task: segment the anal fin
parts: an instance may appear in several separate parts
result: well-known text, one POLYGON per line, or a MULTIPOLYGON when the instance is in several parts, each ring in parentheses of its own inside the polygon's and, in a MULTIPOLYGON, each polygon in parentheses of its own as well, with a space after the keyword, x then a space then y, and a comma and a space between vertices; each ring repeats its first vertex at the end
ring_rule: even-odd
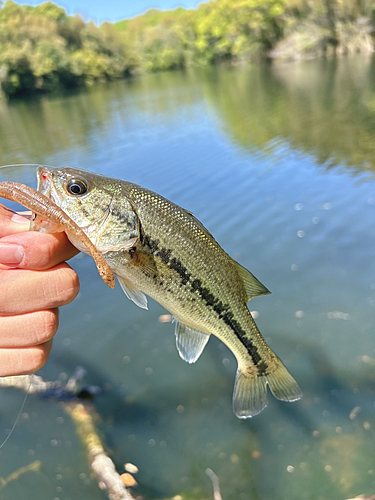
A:
POLYGON ((209 339, 210 335, 190 327, 176 319, 175 320, 175 325, 176 345, 181 358, 189 363, 193 363, 197 361, 209 339))

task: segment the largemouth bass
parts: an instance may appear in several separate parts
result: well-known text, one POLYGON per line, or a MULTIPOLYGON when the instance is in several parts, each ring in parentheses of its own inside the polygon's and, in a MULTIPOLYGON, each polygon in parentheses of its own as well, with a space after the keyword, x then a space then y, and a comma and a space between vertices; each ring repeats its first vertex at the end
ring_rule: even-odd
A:
MULTIPOLYGON (((258 414, 267 404, 267 384, 276 399, 290 402, 300 399, 302 394, 297 383, 274 352, 267 345, 257 327, 246 303, 255 296, 270 293, 264 285, 225 252, 209 232, 193 214, 156 193, 132 183, 73 168, 53 169, 38 167, 38 190, 48 197, 66 213, 84 232, 95 246, 116 276, 126 295, 140 307, 147 309, 146 294, 158 302, 174 316, 177 348, 181 357, 189 363, 196 362, 212 334, 219 338, 232 351, 238 362, 238 366, 233 397, 233 409, 238 418, 247 418, 258 414)), ((81 251, 90 253, 81 240, 68 233, 73 244, 81 251)), ((38 229, 37 219, 33 229, 38 229)))

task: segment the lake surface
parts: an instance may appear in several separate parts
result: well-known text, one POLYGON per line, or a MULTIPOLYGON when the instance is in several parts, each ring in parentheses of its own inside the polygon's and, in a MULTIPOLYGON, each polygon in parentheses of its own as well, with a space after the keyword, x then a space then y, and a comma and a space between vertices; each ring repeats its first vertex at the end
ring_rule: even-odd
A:
MULTIPOLYGON (((181 360, 175 347, 173 324, 158 321, 166 311, 150 299, 148 311, 139 309, 124 296, 119 286, 112 291, 103 284, 90 257, 79 255, 70 262, 82 280, 79 298, 61 310, 60 327, 49 362, 39 373, 48 380, 67 379, 79 364, 88 371, 84 382, 107 387, 96 399, 96 407, 102 419, 97 425, 120 472, 127 461, 139 466, 137 493, 151 499, 173 498, 204 500, 213 499, 212 485, 204 470, 210 468, 219 476, 222 500, 342 500, 375 490, 375 58, 360 56, 346 59, 230 68, 216 67, 196 72, 162 73, 106 85, 72 95, 0 103, 0 164, 29 163, 78 167, 136 182, 161 194, 195 213, 227 252, 256 275, 273 293, 253 300, 248 304, 266 341, 276 351, 303 388, 303 400, 288 405, 271 397, 267 408, 252 420, 238 420, 230 407, 237 362, 229 350, 213 337, 198 362, 191 366, 181 360)), ((37 459, 43 463, 41 473, 27 473, 0 491, 3 500, 98 500, 106 498, 90 475, 85 454, 70 420, 58 403, 29 396, 13 435, 0 453, 0 476, 4 477, 37 459)), ((23 394, 5 389, 0 391, 0 441, 6 436, 22 403, 23 394)), ((34 168, 18 167, 0 171, 0 177, 35 185, 34 168)))

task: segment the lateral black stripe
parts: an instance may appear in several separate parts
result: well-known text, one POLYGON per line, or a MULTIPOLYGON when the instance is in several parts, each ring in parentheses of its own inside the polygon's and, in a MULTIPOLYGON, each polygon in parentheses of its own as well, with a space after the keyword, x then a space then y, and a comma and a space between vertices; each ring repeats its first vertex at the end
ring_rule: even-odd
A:
POLYGON ((160 241, 151 239, 148 235, 144 235, 143 239, 143 243, 150 251, 153 255, 160 258, 164 263, 177 272, 181 279, 181 284, 185 285, 190 282, 191 290, 199 294, 202 299, 218 315, 219 319, 222 319, 227 326, 229 326, 236 336, 245 347, 251 358, 255 366, 257 366, 259 375, 264 375, 267 370, 267 366, 260 356, 257 346, 248 338, 245 331, 235 319, 233 314, 230 310, 229 305, 225 304, 212 294, 209 289, 203 286, 200 279, 195 279, 191 282, 191 273, 187 273, 187 269, 179 260, 172 256, 172 249, 168 249, 160 246, 160 241))

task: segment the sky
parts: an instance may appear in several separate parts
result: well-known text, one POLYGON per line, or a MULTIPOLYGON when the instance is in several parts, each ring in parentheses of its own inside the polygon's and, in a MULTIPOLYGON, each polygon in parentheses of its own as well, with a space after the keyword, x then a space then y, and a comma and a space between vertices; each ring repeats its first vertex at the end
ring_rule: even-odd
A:
MULTIPOLYGON (((151 8, 157 8, 163 10, 167 10, 176 8, 180 6, 186 8, 194 8, 203 0, 51 0, 58 5, 66 9, 69 15, 73 15, 77 13, 81 14, 86 21, 92 20, 98 24, 106 20, 113 22, 132 17, 142 13, 151 8)), ((22 4, 37 5, 47 0, 16 0, 16 2, 22 4)))

